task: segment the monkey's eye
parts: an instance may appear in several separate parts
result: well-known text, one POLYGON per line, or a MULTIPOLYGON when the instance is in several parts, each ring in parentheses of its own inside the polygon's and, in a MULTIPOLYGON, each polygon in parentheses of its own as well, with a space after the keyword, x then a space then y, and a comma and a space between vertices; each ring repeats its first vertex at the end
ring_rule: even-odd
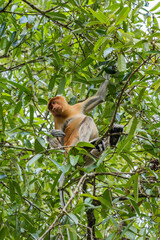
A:
POLYGON ((52 104, 55 104, 55 101, 52 101, 52 104))

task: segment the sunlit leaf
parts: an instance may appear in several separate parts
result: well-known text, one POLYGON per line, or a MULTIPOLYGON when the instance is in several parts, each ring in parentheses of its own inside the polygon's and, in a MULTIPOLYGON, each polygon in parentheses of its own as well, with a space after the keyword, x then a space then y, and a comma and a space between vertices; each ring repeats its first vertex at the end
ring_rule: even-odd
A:
POLYGON ((117 66, 119 71, 122 72, 126 70, 126 62, 125 58, 123 54, 119 54, 118 57, 118 66, 117 66))
POLYGON ((50 158, 51 161, 64 173, 65 173, 65 171, 63 167, 64 166, 62 166, 57 162, 53 159, 50 158))
POLYGON ((36 162, 36 161, 42 157, 42 154, 37 154, 27 162, 27 166, 30 166, 36 162))
POLYGON ((62 94, 65 88, 66 82, 65 76, 64 78, 60 80, 57 92, 57 94, 62 94))
POLYGON ((90 10, 93 16, 96 18, 102 23, 106 24, 108 20, 107 16, 102 12, 100 11, 95 12, 94 10, 90 8, 90 10))
POLYGON ((118 16, 116 19, 115 25, 116 24, 117 25, 123 22, 127 17, 129 12, 130 12, 130 8, 128 7, 123 7, 118 16))
POLYGON ((154 11, 158 9, 160 7, 160 3, 157 3, 155 6, 150 9, 150 11, 154 11))

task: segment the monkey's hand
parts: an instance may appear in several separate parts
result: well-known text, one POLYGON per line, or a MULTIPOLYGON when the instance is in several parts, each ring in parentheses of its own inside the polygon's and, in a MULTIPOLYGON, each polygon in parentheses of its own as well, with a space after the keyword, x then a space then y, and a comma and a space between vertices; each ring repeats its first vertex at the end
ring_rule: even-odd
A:
MULTIPOLYGON (((49 144, 52 148, 57 148, 62 146, 60 142, 60 140, 53 138, 49 136, 47 136, 47 140, 49 144)), ((63 131, 55 129, 52 129, 50 132, 53 137, 60 138, 58 137, 62 138, 66 135, 65 134, 63 131)))
POLYGON ((49 132, 51 133, 53 137, 64 137, 65 135, 65 133, 61 130, 53 129, 49 132))

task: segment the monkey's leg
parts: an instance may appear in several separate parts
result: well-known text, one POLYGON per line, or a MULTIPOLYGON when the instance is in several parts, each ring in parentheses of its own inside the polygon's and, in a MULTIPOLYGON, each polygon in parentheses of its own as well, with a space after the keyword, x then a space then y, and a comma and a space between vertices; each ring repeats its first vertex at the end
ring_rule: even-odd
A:
POLYGON ((79 132, 79 141, 82 142, 90 142, 91 139, 98 137, 99 133, 98 135, 98 131, 97 128, 92 118, 88 116, 86 116, 83 120, 81 124, 80 123, 79 132))
MULTIPOLYGON (((110 132, 111 135, 103 139, 96 147, 97 148, 91 149, 90 153, 94 158, 98 159, 106 148, 110 146, 111 147, 112 147, 116 146, 118 142, 122 132, 123 132, 123 126, 118 124, 114 124, 110 132)), ((85 156, 85 167, 89 166, 93 164, 94 164, 94 160, 90 157, 89 156, 85 156)), ((99 137, 90 141, 90 143, 94 145, 97 141, 99 138, 99 137)))

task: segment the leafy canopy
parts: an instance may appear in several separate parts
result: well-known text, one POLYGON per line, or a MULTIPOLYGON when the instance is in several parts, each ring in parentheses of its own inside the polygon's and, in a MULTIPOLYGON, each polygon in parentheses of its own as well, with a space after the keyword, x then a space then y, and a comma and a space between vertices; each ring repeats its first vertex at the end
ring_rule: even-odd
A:
MULTIPOLYGON (((0 0, 0 113, 1 124, 0 129, 0 177, 1 191, 0 196, 1 202, 0 233, 1 239, 37 239, 47 231, 43 239, 68 239, 67 231, 72 240, 81 239, 86 239, 88 210, 92 209, 96 220, 95 224, 94 233, 97 239, 150 239, 157 240, 159 236, 160 221, 159 194, 160 178, 159 171, 160 139, 160 115, 159 111, 160 101, 159 95, 160 85, 159 73, 160 69, 159 51, 160 45, 160 34, 157 19, 160 15, 159 8, 159 2, 150 12, 146 9, 150 1, 139 0, 135 1, 127 0, 116 1, 86 0, 53 1, 38 0, 0 0), (63 149, 54 150, 48 148, 46 137, 54 126, 46 107, 49 98, 57 94, 63 94, 71 104, 94 94, 103 80, 103 71, 111 75, 111 80, 106 102, 98 106, 91 114, 99 129, 100 135, 104 134, 112 121, 123 124, 125 134, 115 149, 108 148, 94 165, 83 170, 83 159, 84 149, 80 146, 73 149, 66 161, 63 149), (66 200, 69 204, 64 211, 60 208, 59 187, 59 180, 61 173, 65 173, 65 181, 63 185, 66 200), (82 184, 84 179, 87 184, 87 192, 82 195, 82 184), (53 223, 52 230, 48 227, 53 223), (85 175, 81 174, 82 168, 85 175)), ((92 230, 87 239, 92 239, 92 230)))

